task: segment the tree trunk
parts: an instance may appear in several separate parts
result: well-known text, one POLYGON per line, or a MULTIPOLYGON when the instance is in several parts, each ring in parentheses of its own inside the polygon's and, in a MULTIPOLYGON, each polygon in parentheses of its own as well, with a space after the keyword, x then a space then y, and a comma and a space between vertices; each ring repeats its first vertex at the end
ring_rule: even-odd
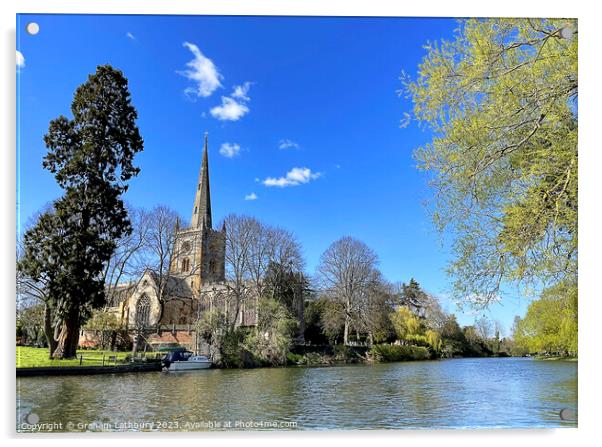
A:
POLYGON ((57 346, 57 343, 54 336, 54 329, 52 326, 52 314, 50 306, 46 302, 44 312, 44 333, 48 344, 49 352, 49 357, 53 357, 52 356, 57 346))
POLYGON ((79 312, 74 311, 64 319, 61 323, 60 331, 57 340, 57 346, 53 353, 53 357, 64 359, 76 357, 79 338, 79 312))
POLYGON ((351 301, 348 297, 345 302, 345 315, 344 332, 343 343, 345 346, 348 345, 349 333, 351 321, 350 311, 351 307, 351 301))
POLYGON ((344 345, 348 345, 349 330, 350 322, 348 315, 346 315, 345 318, 344 330, 343 343, 344 345))
POLYGON ((132 357, 136 357, 135 356, 138 350, 138 346, 140 339, 140 330, 141 329, 137 328, 135 333, 134 338, 132 345, 132 357))
POLYGON ((114 351, 117 339, 117 331, 112 331, 110 341, 110 351, 114 351))

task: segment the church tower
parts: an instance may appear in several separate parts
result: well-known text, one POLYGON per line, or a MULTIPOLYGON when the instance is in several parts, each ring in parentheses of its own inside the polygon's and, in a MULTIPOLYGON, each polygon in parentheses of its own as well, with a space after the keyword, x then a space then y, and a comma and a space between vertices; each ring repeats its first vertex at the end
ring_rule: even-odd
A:
POLYGON ((192 211, 191 224, 189 228, 180 228, 176 223, 174 249, 170 266, 170 275, 185 280, 188 284, 196 297, 200 296, 201 288, 208 284, 225 281, 225 229, 218 231, 212 229, 212 218, 210 192, 208 152, 208 137, 205 133, 204 146, 201 167, 195 191, 195 197, 192 211))

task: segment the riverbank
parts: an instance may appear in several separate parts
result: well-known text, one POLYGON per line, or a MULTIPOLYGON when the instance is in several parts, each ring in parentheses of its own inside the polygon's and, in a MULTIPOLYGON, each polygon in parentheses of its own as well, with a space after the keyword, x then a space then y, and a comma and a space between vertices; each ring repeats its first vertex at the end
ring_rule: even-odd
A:
MULTIPOLYGON (((424 347, 408 345, 395 345, 381 344, 370 347, 364 346, 322 345, 296 345, 287 355, 286 364, 274 365, 255 362, 243 362, 241 366, 228 368, 221 365, 213 365, 218 369, 248 369, 278 366, 332 366, 352 364, 371 364, 413 361, 437 360, 441 358, 424 347)), ((72 375, 135 372, 161 371, 160 363, 154 356, 134 362, 130 362, 131 352, 120 352, 89 350, 78 350, 78 357, 74 359, 58 360, 48 358, 48 349, 29 347, 17 346, 17 376, 72 375)), ((540 360, 567 360, 561 358, 541 357, 540 360)), ((578 361, 575 357, 569 361, 578 361)))
POLYGON ((412 361, 433 360, 439 358, 424 347, 380 344, 371 347, 363 346, 324 346, 320 347, 312 346, 306 346, 301 349, 298 347, 287 355, 287 365, 292 366, 325 366, 347 364, 361 364, 382 363, 406 361, 412 361))
POLYGON ((552 356, 536 356, 532 357, 536 360, 545 361, 561 361, 578 362, 578 357, 572 357, 552 356))
POLYGON ((86 375, 121 373, 142 372, 161 371, 161 361, 153 357, 137 359, 132 363, 130 352, 124 352, 93 350, 77 350, 77 359, 50 359, 48 349, 22 346, 16 346, 16 376, 26 377, 43 376, 86 375))

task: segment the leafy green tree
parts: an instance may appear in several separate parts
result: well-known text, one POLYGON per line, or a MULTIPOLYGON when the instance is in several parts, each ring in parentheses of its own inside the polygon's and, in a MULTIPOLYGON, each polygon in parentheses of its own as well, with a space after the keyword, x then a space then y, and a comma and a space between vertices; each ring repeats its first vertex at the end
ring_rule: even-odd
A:
POLYGON ((394 329, 398 339, 402 341, 406 341, 411 337, 417 335, 421 335, 422 331, 422 327, 420 319, 407 307, 403 306, 397 308, 390 318, 394 329))
POLYGON ((206 342, 208 346, 211 359, 215 362, 227 367, 238 367, 243 366, 242 353, 241 345, 245 335, 240 328, 231 329, 229 319, 222 310, 213 308, 211 311, 203 312, 196 324, 197 332, 200 339, 206 342))
POLYGON ((463 350, 462 355, 470 357, 480 357, 489 356, 493 353, 489 347, 487 341, 483 339, 478 330, 475 326, 464 326, 463 330, 465 342, 463 346, 462 345, 463 350))
POLYGON ((450 230, 456 235, 454 246, 455 257, 449 268, 458 294, 477 306, 484 306, 499 296, 503 282, 514 282, 528 286, 543 281, 576 284, 577 266, 577 97, 578 93, 576 20, 512 19, 501 18, 462 20, 453 40, 429 44, 415 80, 404 79, 405 90, 413 101, 415 118, 431 129, 434 135, 432 142, 414 151, 419 167, 431 173, 435 222, 441 231, 450 230))
POLYGON ((115 314, 104 309, 98 309, 93 312, 91 318, 86 323, 84 327, 89 330, 96 331, 98 334, 98 342, 101 349, 112 350, 114 349, 118 331, 122 328, 117 317, 115 314))
POLYGON ((297 329, 298 325, 298 321, 292 317, 285 305, 273 299, 264 298, 259 301, 259 317, 257 330, 249 333, 242 346, 263 363, 274 365, 281 365, 286 364, 287 355, 292 344, 293 340, 293 336, 297 329))
POLYGON ((89 317, 93 309, 101 307, 105 301, 103 272, 115 248, 115 241, 132 230, 121 195, 127 188, 127 182, 140 171, 133 164, 133 158, 144 146, 135 121, 138 115, 131 103, 127 80, 120 71, 106 65, 99 67, 76 91, 71 107, 72 119, 62 116, 50 122, 48 133, 44 137, 48 151, 42 165, 53 174, 58 184, 66 193, 53 203, 53 210, 42 215, 35 226, 24 234, 24 254, 17 267, 34 280, 47 277, 46 287, 49 299, 59 323, 56 335, 57 347, 52 355, 57 358, 70 358, 75 356, 81 326, 89 317))
POLYGON ((326 303, 324 299, 310 299, 305 302, 304 311, 305 331, 304 336, 305 342, 312 344, 328 344, 328 338, 325 334, 322 327, 322 317, 323 309, 326 303))
POLYGON ((578 315, 576 286, 562 283, 544 290, 540 298, 529 305, 526 316, 521 320, 517 321, 514 336, 514 341, 518 348, 522 348, 532 353, 567 355, 577 355, 578 349, 577 319, 578 315))
POLYGON ((441 334, 444 338, 458 341, 463 342, 465 338, 462 329, 458 323, 455 314, 447 315, 447 316, 441 328, 441 334))
POLYGON ((17 325, 21 330, 22 343, 25 345, 34 346, 42 346, 46 344, 44 325, 45 304, 41 303, 37 303, 19 311, 17 325))
POLYGON ((425 337, 428 344, 432 349, 435 353, 439 354, 441 351, 443 346, 443 342, 440 334, 436 331, 429 329, 425 333, 425 337))
POLYGON ((467 348, 468 344, 464 332, 458 323, 455 314, 447 314, 444 318, 440 327, 440 332, 442 344, 441 349, 441 356, 450 358, 457 356, 462 356, 466 355, 468 351, 467 348))

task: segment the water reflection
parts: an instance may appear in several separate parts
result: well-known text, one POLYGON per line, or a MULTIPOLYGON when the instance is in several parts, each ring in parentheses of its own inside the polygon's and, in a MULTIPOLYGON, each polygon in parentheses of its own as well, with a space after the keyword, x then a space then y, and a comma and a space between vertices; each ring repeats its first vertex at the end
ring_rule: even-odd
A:
POLYGON ((451 360, 321 368, 281 368, 245 370, 214 370, 190 372, 36 378, 18 378, 17 410, 21 417, 34 411, 42 422, 71 422, 75 431, 79 424, 94 422, 107 424, 102 429, 137 429, 123 425, 129 421, 148 422, 156 425, 147 429, 196 430, 215 427, 199 424, 211 421, 231 421, 233 429, 235 422, 273 421, 289 429, 288 421, 296 422, 299 429, 343 429, 495 427, 545 427, 576 426, 576 421, 561 421, 558 414, 562 408, 576 409, 577 391, 577 364, 572 362, 538 361, 527 359, 461 359, 451 360))

